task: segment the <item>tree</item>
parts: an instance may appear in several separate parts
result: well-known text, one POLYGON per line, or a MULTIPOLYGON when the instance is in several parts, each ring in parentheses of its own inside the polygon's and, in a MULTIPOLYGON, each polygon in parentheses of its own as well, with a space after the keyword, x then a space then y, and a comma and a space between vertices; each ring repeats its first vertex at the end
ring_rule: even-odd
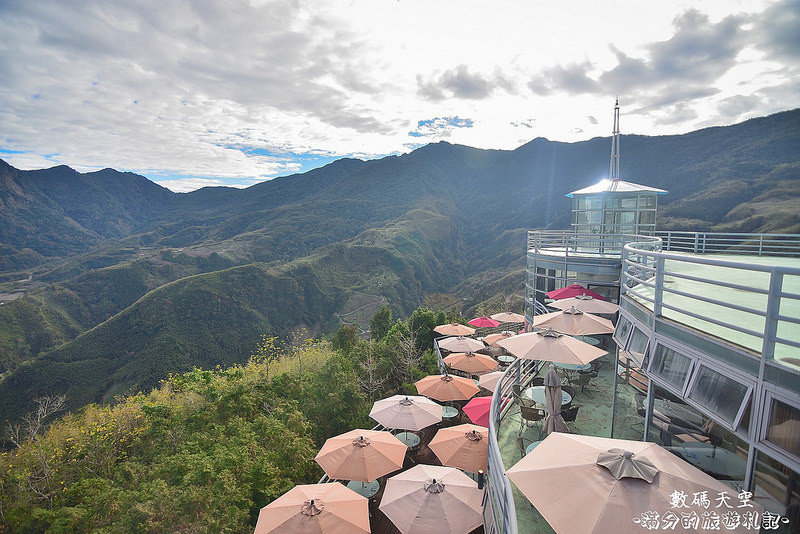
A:
POLYGON ((392 325, 393 318, 391 309, 387 306, 383 306, 369 321, 370 329, 370 337, 372 340, 379 341, 384 339, 392 325))
POLYGON ((361 372, 359 378, 359 384, 369 397, 370 403, 374 402, 377 392, 381 390, 388 379, 388 374, 381 373, 380 360, 375 354, 376 346, 373 342, 364 344, 363 358, 360 362, 361 372))
POLYGON ((357 345, 359 341, 357 329, 355 325, 351 325, 343 324, 337 331, 331 339, 331 343, 333 347, 346 353, 350 351, 353 347, 357 345))
POLYGON ((18 447, 21 442, 34 439, 42 430, 45 421, 54 414, 64 409, 66 402, 66 395, 53 395, 35 398, 34 401, 37 405, 37 409, 23 416, 21 423, 9 424, 8 428, 12 442, 18 447))

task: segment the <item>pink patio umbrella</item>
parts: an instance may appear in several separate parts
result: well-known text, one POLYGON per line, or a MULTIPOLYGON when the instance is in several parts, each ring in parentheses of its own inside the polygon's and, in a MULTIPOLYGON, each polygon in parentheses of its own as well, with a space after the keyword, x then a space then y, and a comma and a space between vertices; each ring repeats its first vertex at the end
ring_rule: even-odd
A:
POLYGON ((484 354, 470 352, 466 353, 452 353, 443 359, 444 363, 452 368, 471 374, 483 374, 493 370, 497 367, 498 363, 491 357, 484 354))
POLYGON ((516 334, 510 331, 504 331, 502 332, 496 333, 488 335, 483 338, 483 342, 488 345, 492 345, 501 339, 505 339, 516 334))
POLYGON ((450 467, 419 464, 408 470, 390 478, 387 482, 379 508, 403 534, 461 534, 470 532, 483 524, 482 507, 483 491, 478 489, 476 482, 457 469, 450 467))
POLYGON ((451 337, 437 341, 439 348, 454 352, 465 352, 478 351, 486 346, 482 342, 472 338, 461 336, 456 337, 451 337))
POLYGON ((375 402, 369 414, 370 417, 387 428, 417 431, 440 422, 442 418, 442 406, 424 396, 400 395, 396 395, 375 402))
POLYGON ((495 327, 500 325, 501 323, 489 317, 483 316, 472 319, 469 322, 469 324, 476 327, 495 327))
POLYGON ((502 323, 519 323, 524 322, 525 318, 523 315, 511 312, 503 312, 490 315, 491 319, 498 321, 502 323))
POLYGON ((573 307, 586 313, 599 314, 611 314, 616 313, 619 309, 619 305, 603 300, 597 299, 588 295, 579 295, 579 296, 558 300, 548 303, 548 306, 563 310, 567 310, 573 307))
POLYGON ((442 402, 448 401, 467 400, 474 396, 480 390, 473 380, 446 374, 444 375, 430 375, 416 382, 415 385, 419 393, 426 396, 442 402))
POLYGON ((360 429, 356 429, 328 439, 314 459, 331 479, 350 480, 365 482, 373 481, 382 476, 401 469, 408 447, 389 432, 360 429))
POLYGON ((464 424, 440 429, 431 441, 429 447, 444 465, 461 469, 474 473, 486 469, 488 453, 488 429, 474 424, 464 424))
POLYGON ((570 432, 561 414, 562 399, 561 382, 556 372, 553 364, 549 364, 549 369, 544 381, 545 391, 545 409, 547 413, 544 425, 544 431, 548 434, 554 432, 570 432))
POLYGON ((607 300, 603 296, 586 288, 579 284, 574 284, 569 286, 551 291, 546 293, 547 297, 556 300, 567 298, 575 297, 579 295, 587 295, 600 300, 607 300))
POLYGON ((474 424, 489 428, 489 416, 492 397, 476 397, 471 399, 463 408, 464 412, 474 424))
POLYGON ((589 313, 585 313, 573 307, 571 308, 546 314, 534 316, 533 327, 539 329, 551 328, 558 332, 571 335, 582 335, 605 334, 614 332, 614 325, 607 319, 589 313))
POLYGON ((471 335, 475 333, 475 329, 465 325, 458 323, 451 323, 449 324, 439 325, 434 328, 434 331, 438 333, 443 335, 456 336, 467 336, 471 335))
MULTIPOLYGON (((713 478, 655 443, 580 435, 556 432, 549 435, 535 448, 507 471, 507 476, 530 501, 556 532, 575 534, 636 534, 646 531, 647 521, 653 519, 651 511, 659 514, 658 527, 670 512, 678 524, 682 512, 700 515, 707 511, 702 505, 691 507, 692 496, 703 494, 716 497, 723 493, 727 494, 733 508, 740 515, 744 509, 736 509, 738 502, 736 490, 713 478), (687 495, 686 506, 676 510, 674 497, 681 494, 687 495)), ((694 528, 677 527, 683 532, 708 532, 701 519, 694 528)), ((751 509, 761 517, 761 507, 755 503, 751 509)), ((743 524, 737 532, 750 532, 743 524)))
POLYGON ((254 534, 274 534, 290 532, 297 534, 358 534, 370 532, 368 499, 338 483, 310 484, 296 486, 260 510, 254 534))
POLYGON ((495 371, 480 376, 478 385, 482 388, 486 389, 490 391, 494 391, 499 381, 503 374, 503 371, 495 371))
POLYGON ((550 328, 545 331, 524 333, 496 343, 519 358, 552 362, 584 365, 606 354, 603 350, 569 336, 563 335, 550 328))

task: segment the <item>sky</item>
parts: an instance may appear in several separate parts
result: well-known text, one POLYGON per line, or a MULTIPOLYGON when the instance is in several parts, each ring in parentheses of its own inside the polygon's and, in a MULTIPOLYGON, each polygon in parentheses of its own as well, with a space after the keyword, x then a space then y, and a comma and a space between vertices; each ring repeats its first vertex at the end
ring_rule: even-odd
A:
POLYGON ((65 165, 84 172, 107 168, 136 172, 178 193, 219 184, 241 188, 278 176, 307 171, 343 157, 370 159, 406 153, 431 142, 445 141, 479 148, 512 150, 537 137, 569 143, 612 135, 614 99, 619 97, 621 134, 669 135, 729 124, 800 107, 800 3, 796 0, 736 0, 647 2, 639 0, 549 2, 528 0, 0 0, 0 158, 21 170, 65 165))

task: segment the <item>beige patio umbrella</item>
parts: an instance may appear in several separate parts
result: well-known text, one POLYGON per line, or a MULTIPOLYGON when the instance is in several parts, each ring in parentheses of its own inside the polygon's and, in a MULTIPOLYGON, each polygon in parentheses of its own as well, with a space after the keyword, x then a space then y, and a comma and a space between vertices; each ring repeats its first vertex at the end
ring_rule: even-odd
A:
POLYGON ((503 374, 503 371, 495 371, 483 375, 479 377, 479 387, 486 389, 490 391, 494 391, 497 385, 503 374))
POLYGON ((479 388, 473 380, 446 374, 442 375, 430 375, 416 382, 415 385, 419 393, 426 396, 442 402, 448 401, 467 400, 479 392, 479 388))
POLYGON ((314 459, 323 469, 328 476, 333 479, 367 482, 373 481, 382 476, 402 468, 407 446, 389 432, 356 429, 328 439, 314 459))
POLYGON ((497 341, 511 337, 515 335, 515 333, 510 331, 504 331, 497 333, 488 335, 483 338, 483 342, 489 345, 494 345, 497 341))
POLYGON ((606 354, 606 351, 574 338, 555 332, 551 327, 544 331, 520 334, 504 340, 499 341, 496 343, 519 358, 573 364, 586 364, 606 354))
POLYGON ((551 328, 558 332, 571 335, 588 335, 614 333, 614 326, 610 320, 589 313, 585 313, 573 306, 569 309, 536 316, 533 319, 533 327, 539 329, 544 329, 551 328))
POLYGON ((549 369, 544 381, 545 391, 545 407, 547 414, 544 425, 544 431, 548 434, 555 432, 570 432, 561 414, 562 399, 561 382, 556 372, 553 364, 549 364, 549 369))
POLYGON ((483 342, 467 337, 459 336, 457 337, 452 337, 441 340, 437 342, 440 348, 453 352, 465 352, 476 351, 484 348, 483 342))
POLYGON ((451 323, 449 324, 439 325, 434 328, 434 331, 443 335, 454 336, 466 336, 471 335, 475 333, 475 329, 466 325, 458 323, 451 323))
MULTIPOLYGON (((726 492, 732 503, 738 503, 735 490, 701 471, 655 443, 586 436, 556 432, 551 434, 521 460, 507 471, 508 477, 532 503, 555 531, 573 534, 603 533, 630 534, 643 532, 645 516, 648 512, 656 512, 663 521, 670 511, 679 519, 681 512, 691 512, 692 495, 706 492, 712 503, 721 492, 726 492), (678 491, 687 495, 686 508, 673 509, 672 498, 678 491)), ((707 510, 701 505, 693 509, 698 516, 707 510)), ((698 529, 681 532, 708 532, 698 529)))
POLYGON ((429 447, 444 465, 459 468, 474 473, 486 469, 488 453, 488 429, 482 426, 471 424, 464 424, 440 429, 431 441, 429 447))
POLYGON ((483 491, 477 488, 477 483, 455 468, 420 464, 391 478, 387 482, 379 508, 403 534, 462 534, 470 532, 483 523, 482 510, 483 491))
POLYGON ((296 486, 260 510, 254 534, 266 534, 292 532, 298 534, 358 534, 370 532, 368 499, 338 483, 300 485, 296 486))
POLYGON ((502 323, 521 323, 525 321, 525 317, 520 314, 509 312, 502 312, 491 315, 490 318, 501 322, 502 323))
POLYGON ((371 418, 387 428, 417 431, 440 422, 442 418, 442 406, 426 397, 422 396, 396 395, 375 402, 369 414, 371 418))
POLYGON ((494 370, 498 365, 497 361, 493 358, 484 354, 468 352, 469 353, 452 353, 442 360, 445 364, 455 369, 471 374, 482 374, 494 370))
POLYGON ((573 307, 586 313, 597 314, 611 314, 616 313, 619 309, 618 305, 604 300, 596 299, 589 295, 579 295, 579 296, 553 301, 547 305, 562 310, 567 310, 573 307))

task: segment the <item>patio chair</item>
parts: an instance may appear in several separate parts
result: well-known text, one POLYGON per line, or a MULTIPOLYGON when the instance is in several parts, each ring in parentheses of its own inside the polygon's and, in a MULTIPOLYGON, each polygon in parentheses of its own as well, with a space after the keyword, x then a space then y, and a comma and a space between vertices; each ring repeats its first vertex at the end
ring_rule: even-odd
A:
POLYGON ((591 392, 592 391, 586 388, 591 384, 591 380, 597 377, 598 375, 596 372, 593 371, 589 372, 582 372, 578 374, 578 379, 574 382, 576 387, 580 386, 581 393, 586 393, 590 398, 594 398, 591 392))
POLYGON ((568 428, 570 428, 571 432, 576 434, 580 434, 575 424, 575 423, 579 409, 582 405, 572 405, 569 409, 561 411, 561 414, 568 428))
POLYGON ((577 394, 575 389, 571 386, 567 385, 562 385, 561 390, 566 392, 570 395, 572 400, 570 402, 562 404, 562 409, 566 409, 570 407, 575 399, 577 394))
POLYGON ((541 429, 540 424, 544 417, 544 411, 532 407, 520 406, 520 411, 521 417, 519 434, 522 434, 524 428, 526 429, 532 426, 538 427, 539 435, 541 435, 541 429))
POLYGON ((545 381, 544 377, 534 377, 531 383, 532 386, 543 386, 545 381))

